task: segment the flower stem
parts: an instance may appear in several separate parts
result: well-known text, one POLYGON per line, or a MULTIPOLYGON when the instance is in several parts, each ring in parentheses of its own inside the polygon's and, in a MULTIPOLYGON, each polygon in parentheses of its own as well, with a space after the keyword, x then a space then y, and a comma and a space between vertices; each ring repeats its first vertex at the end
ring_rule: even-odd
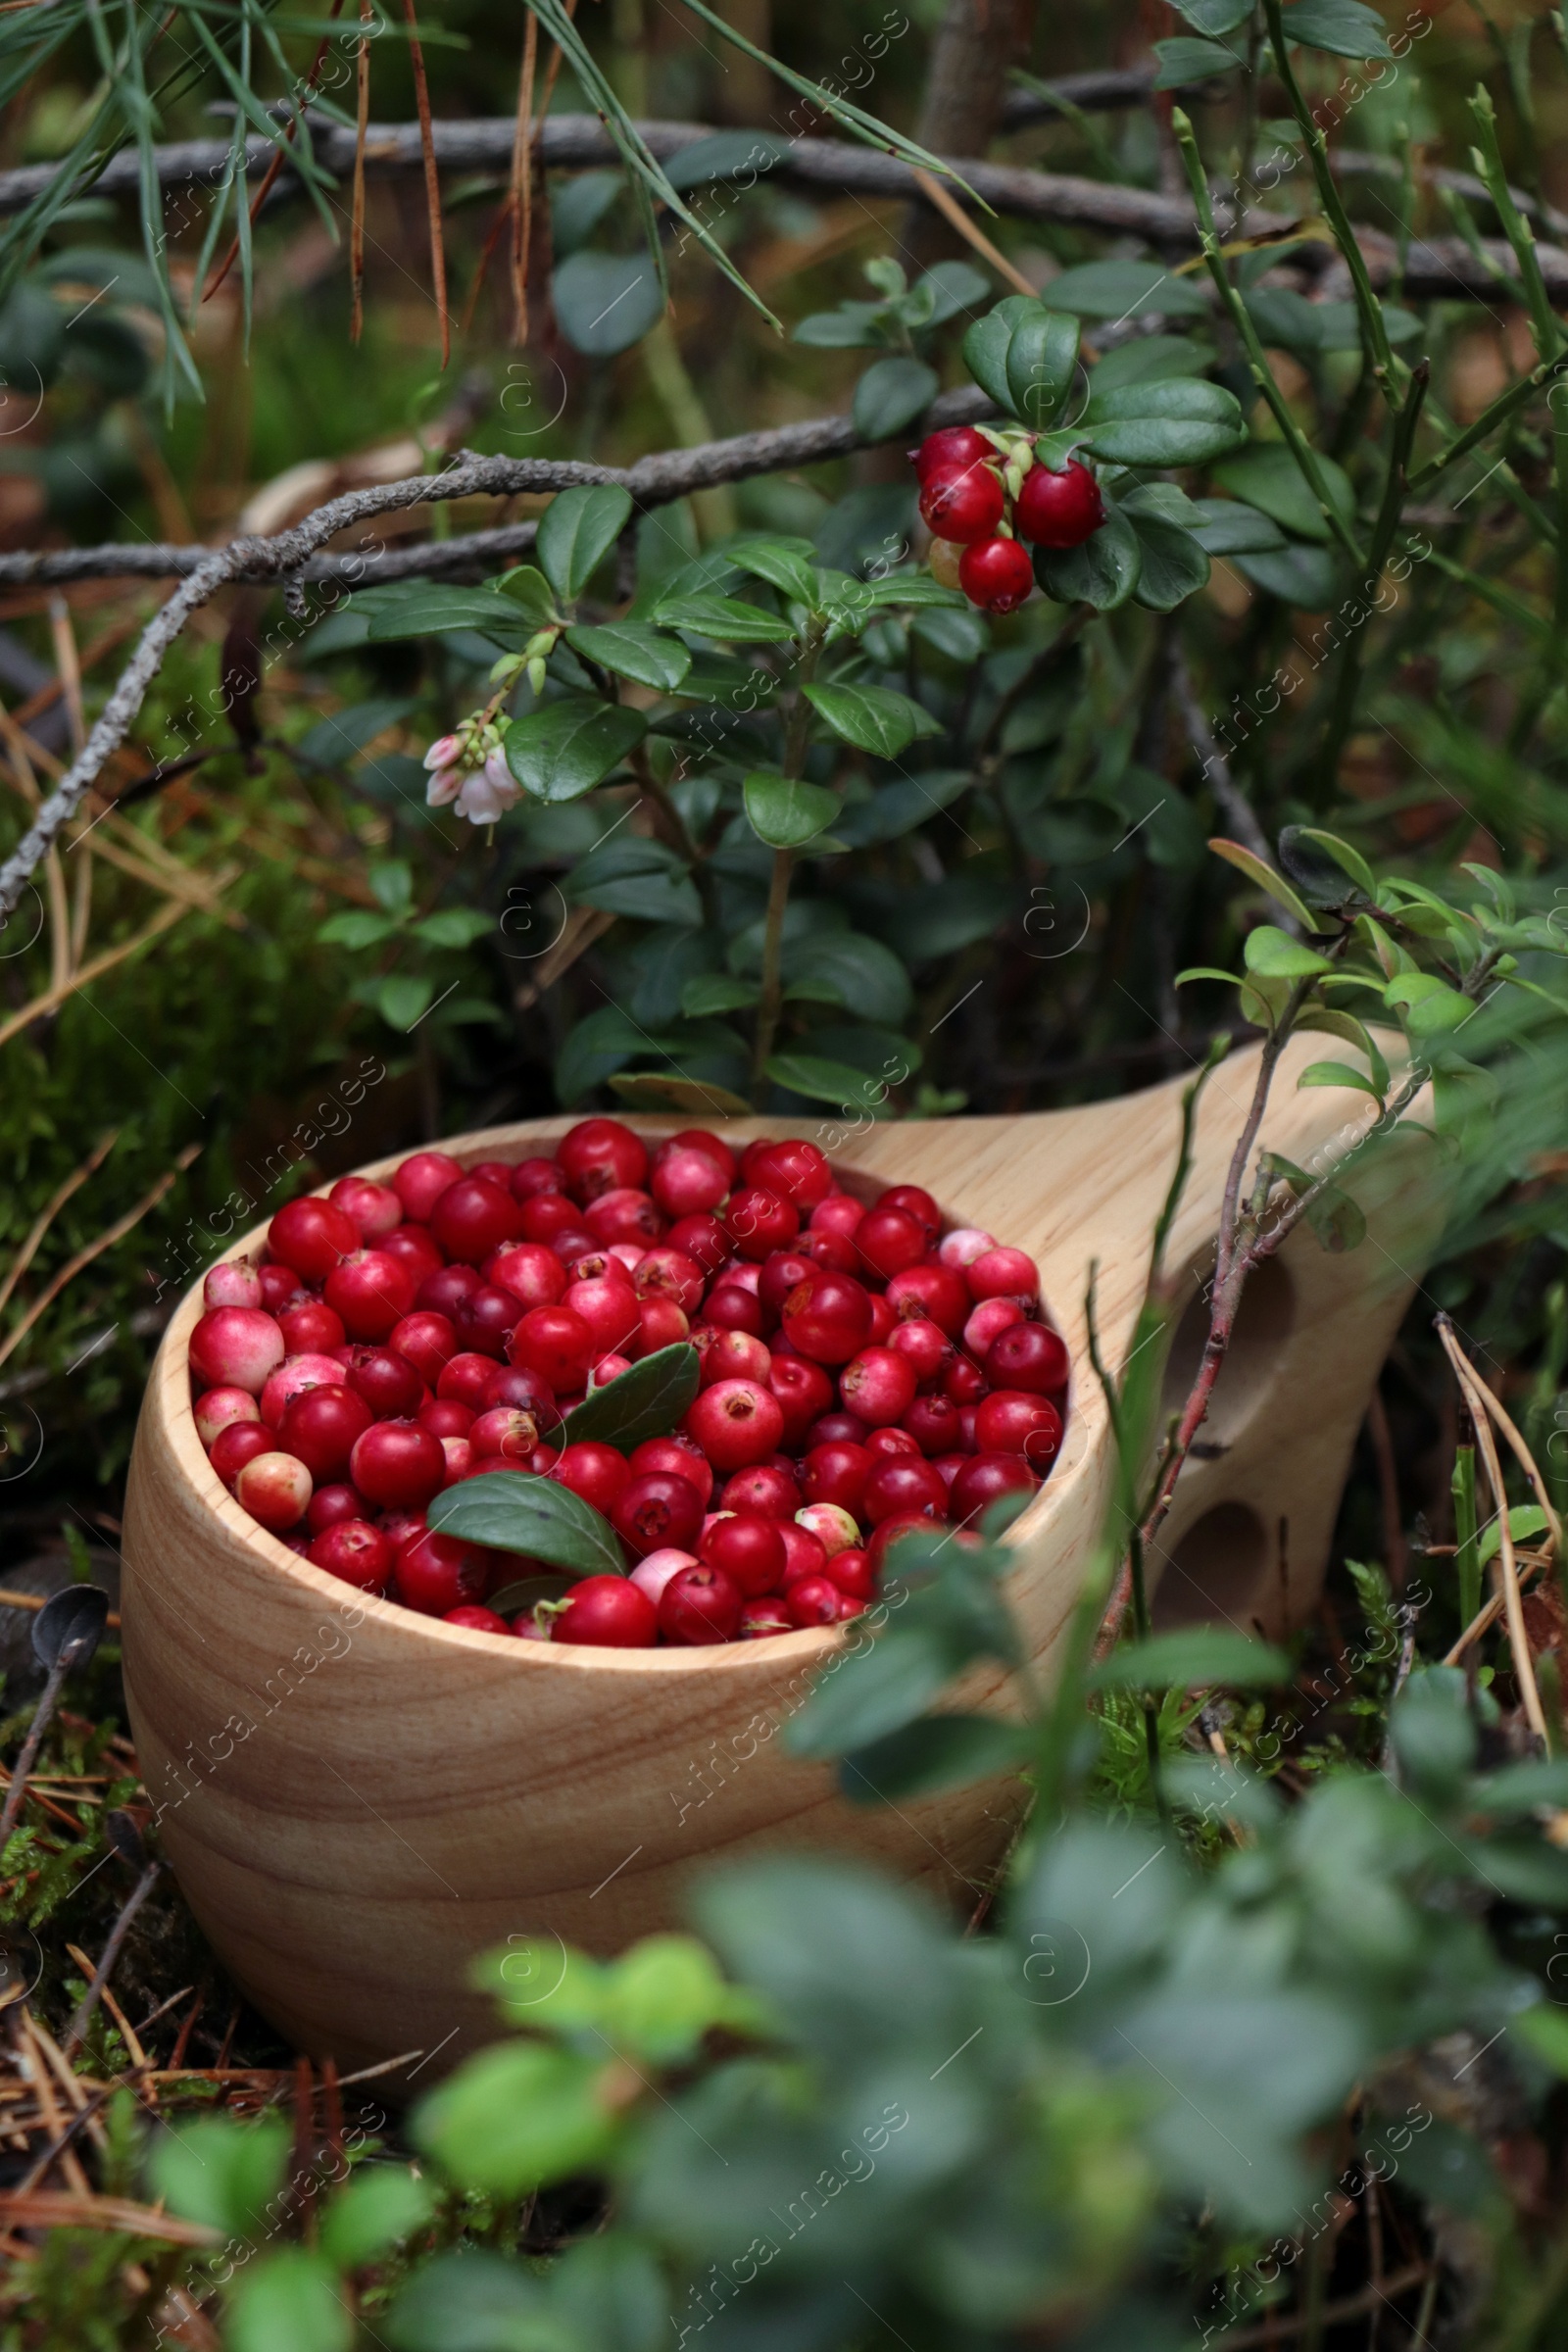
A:
MULTIPOLYGON (((774 851, 765 921, 760 975, 761 991, 757 1013, 752 1071, 753 1100, 760 1107, 781 1008, 783 931, 793 868, 793 854, 784 848, 774 851)), ((800 778, 805 764, 813 710, 804 691, 815 672, 827 626, 825 615, 817 614, 808 624, 798 666, 795 700, 786 726, 780 771, 787 780, 800 778)))

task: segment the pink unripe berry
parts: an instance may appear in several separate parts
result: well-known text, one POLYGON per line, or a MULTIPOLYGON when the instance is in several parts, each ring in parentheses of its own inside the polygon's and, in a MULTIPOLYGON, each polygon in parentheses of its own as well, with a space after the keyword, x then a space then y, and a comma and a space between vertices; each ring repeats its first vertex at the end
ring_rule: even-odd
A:
POLYGON ((238 1500, 263 1527, 279 1534, 296 1526, 303 1519, 313 1492, 312 1476, 302 1461, 284 1451, 272 1450, 256 1456, 239 1470, 234 1489, 238 1500))
POLYGON ((684 1569, 698 1565, 697 1556, 690 1552, 673 1546, 665 1546, 649 1554, 632 1569, 630 1580, 657 1607, 665 1587, 673 1577, 684 1569))
POLYGON ((285 1342, 274 1318, 259 1307, 221 1306, 204 1314, 192 1333, 189 1349, 191 1366, 204 1387, 233 1386, 258 1396, 284 1357, 285 1342))
POLYGON ((986 1298, 973 1309, 963 1325, 962 1344, 969 1355, 983 1362, 993 1343, 1002 1331, 1023 1320, 1023 1310, 1014 1298, 986 1298))
POLYGON ((829 1502, 817 1502, 806 1506, 795 1515, 795 1523, 817 1539, 829 1562, 841 1551, 858 1545, 859 1540, 858 1524, 846 1507, 829 1502))
POLYGON ((995 1247, 970 1262, 965 1271, 972 1296, 978 1300, 1005 1297, 1032 1302, 1039 1295, 1039 1273, 1034 1261, 1023 1251, 1009 1247, 995 1247))
POLYGON ((916 1373, 907 1358, 888 1348, 872 1347, 864 1349, 848 1364, 840 1378, 840 1392, 845 1406, 873 1429, 899 1423, 914 1398, 916 1385, 916 1373))
POLYGON ((404 1214, 403 1203, 394 1189, 361 1177, 347 1176, 333 1185, 328 1196, 330 1203, 341 1210, 356 1227, 365 1241, 372 1246, 402 1223, 404 1214))
POLYGON ((220 1263, 211 1268, 205 1277, 203 1289, 204 1305, 209 1309, 230 1306, 260 1309, 264 1305, 263 1287, 259 1271, 249 1260, 241 1259, 220 1263))
POLYGON ((937 1253, 942 1264, 962 1270, 985 1252, 997 1247, 993 1236, 978 1228, 958 1228, 949 1233, 939 1244, 937 1253))
POLYGON ((197 1398, 193 1410, 198 1434, 205 1448, 210 1450, 215 1440, 222 1429, 236 1423, 260 1422, 260 1412, 256 1398, 247 1391, 231 1386, 209 1389, 197 1398))
POLYGON ((279 1428, 286 1409, 294 1397, 316 1387, 346 1384, 347 1368, 329 1356, 303 1353, 289 1359, 267 1379, 261 1393, 261 1419, 270 1427, 279 1428))

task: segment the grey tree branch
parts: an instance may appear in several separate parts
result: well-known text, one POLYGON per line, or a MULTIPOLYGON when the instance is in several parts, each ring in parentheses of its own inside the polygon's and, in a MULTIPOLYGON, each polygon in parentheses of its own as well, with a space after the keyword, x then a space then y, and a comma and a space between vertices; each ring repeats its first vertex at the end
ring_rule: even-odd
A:
MULTIPOLYGON (((995 212, 1017 219, 1056 221, 1142 239, 1161 252, 1195 252, 1199 233, 1186 199, 1083 177, 975 160, 947 159, 995 212)), ((765 168, 761 157, 777 147, 777 134, 760 128, 759 168, 783 184, 886 199, 926 200, 910 167, 884 152, 846 141, 808 137, 790 142, 765 168)), ((1459 237, 1412 242, 1402 284, 1411 299, 1497 299, 1499 281, 1459 237)), ((511 117, 438 122, 433 126, 437 164, 446 172, 508 171, 516 127, 511 117)), ((540 123, 539 152, 545 166, 564 170, 616 165, 618 154, 597 117, 558 115, 540 123)), ((232 166, 228 140, 175 142, 153 151, 159 179, 165 186, 220 184, 232 166)), ((418 124, 370 125, 366 156, 367 172, 376 174, 423 169, 418 124)), ((313 157, 328 174, 344 180, 353 170, 353 128, 318 120, 312 123, 313 157)), ((647 120, 636 125, 654 156, 666 163, 686 148, 715 135, 712 125, 647 120)), ((21 209, 50 184, 58 166, 33 166, 0 173, 0 214, 21 209)), ((1388 282, 1396 262, 1394 237, 1363 226, 1356 231, 1375 286, 1388 282)), ((110 160, 90 185, 95 193, 129 194, 138 184, 138 156, 129 150, 110 160)), ((1537 253, 1552 298, 1568 303, 1568 252, 1543 245, 1537 253)), ((260 178, 277 152, 274 141, 259 135, 246 142, 246 172, 260 178)), ((1517 273, 1510 246, 1500 238, 1483 243, 1486 265, 1495 265, 1504 283, 1517 273)), ((1233 234, 1264 234, 1281 228, 1283 214, 1256 207, 1233 234)), ((285 171, 274 184, 270 203, 299 190, 299 178, 285 171)), ((1333 258, 1327 248, 1300 256, 1298 267, 1331 268, 1333 258)))
MULTIPOLYGON (((148 624, 80 754, 42 806, 24 840, 0 867, 0 917, 14 909, 33 871, 75 813, 111 756, 123 741, 162 663, 191 614, 226 586, 243 582, 296 584, 327 542, 350 527, 418 505, 480 496, 501 497, 585 485, 619 484, 643 511, 672 502, 696 488, 838 456, 866 444, 848 417, 827 417, 689 449, 658 453, 623 470, 571 462, 460 455, 438 473, 345 493, 277 535, 237 539, 215 551, 160 550, 182 569, 193 552, 196 558, 181 585, 148 624)), ((919 430, 975 419, 991 406, 984 393, 968 386, 942 397, 929 409, 919 430)), ((469 543, 469 559, 496 567, 504 538, 513 548, 527 526, 478 534, 469 543), (484 542, 483 558, 474 558, 474 540, 484 542)), ((364 556, 338 559, 358 586, 391 575, 373 571, 364 556)), ((45 567, 55 559, 47 556, 5 560, 45 567)), ((21 577, 57 576, 32 568, 21 577)))
MULTIPOLYGON (((326 538, 377 514, 424 503, 480 496, 506 497, 581 486, 617 485, 628 490, 640 512, 674 502, 696 490, 841 457, 870 445, 845 414, 655 454, 621 469, 573 461, 466 457, 460 468, 349 493, 304 518, 294 531, 311 531, 320 514, 345 514, 325 534, 326 538)), ((58 585, 104 577, 193 578, 216 554, 231 560, 222 584, 270 584, 284 572, 307 583, 330 581, 360 587, 411 577, 476 579, 528 554, 537 524, 531 520, 438 542, 384 552, 315 553, 273 556, 294 534, 233 541, 223 548, 152 542, 0 555, 0 586, 58 585)), ((980 389, 965 385, 939 397, 922 421, 885 439, 918 438, 918 431, 976 420, 992 413, 993 405, 980 389)))
POLYGON ((1266 863, 1272 863, 1272 851, 1252 807, 1237 785, 1199 700, 1185 656, 1178 651, 1172 673, 1175 700, 1189 743, 1200 761, 1202 777, 1206 780, 1235 836, 1266 863))

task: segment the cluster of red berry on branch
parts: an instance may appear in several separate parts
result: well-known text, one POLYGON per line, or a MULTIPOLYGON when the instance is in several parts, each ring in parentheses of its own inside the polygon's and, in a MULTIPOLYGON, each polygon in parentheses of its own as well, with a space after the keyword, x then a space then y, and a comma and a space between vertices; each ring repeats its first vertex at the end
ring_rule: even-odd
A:
POLYGON ((1034 565, 1022 541, 1053 551, 1069 551, 1090 537, 1105 519, 1098 479, 1091 467, 1072 457, 1057 470, 1038 460, 1027 434, 959 425, 932 432, 910 456, 920 483, 919 510, 934 538, 928 557, 932 573, 943 585, 960 588, 973 605, 997 614, 1012 612, 1027 599, 1035 583, 1034 565))
POLYGON ((189 1350, 195 1424, 217 1474, 257 1521, 320 1569, 410 1608, 489 1633, 631 1647, 753 1639, 853 1617, 875 1595, 887 1544, 907 1527, 963 1527, 1003 1494, 1034 1491, 1058 1454, 1066 1406, 1067 1348, 1040 1313, 1038 1271, 1030 1257, 974 1229, 950 1230, 922 1188, 896 1185, 869 1205, 841 1189, 822 1152, 806 1139, 753 1142, 737 1156, 717 1135, 690 1130, 649 1147, 618 1121, 594 1117, 568 1130, 553 1154, 467 1168, 436 1150, 412 1155, 385 1185, 355 1176, 286 1204, 271 1221, 262 1261, 230 1260, 211 1270, 189 1350), (589 1575, 509 1622, 487 1600, 547 1564, 443 1534, 425 1515, 445 1490, 497 1471, 520 1471, 567 1488, 600 1515, 635 1563, 629 1575, 589 1575), (695 1391, 676 1428, 624 1449, 570 1429, 573 1410, 655 1353, 687 1348, 695 1391))

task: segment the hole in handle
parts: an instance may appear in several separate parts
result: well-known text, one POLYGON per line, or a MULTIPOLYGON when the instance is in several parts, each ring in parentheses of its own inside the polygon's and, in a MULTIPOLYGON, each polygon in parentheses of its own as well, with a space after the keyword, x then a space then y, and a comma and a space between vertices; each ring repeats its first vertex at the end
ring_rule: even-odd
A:
POLYGON ((1261 1519, 1251 1507, 1234 1500, 1216 1504, 1186 1532, 1165 1560, 1152 1603, 1151 1620, 1156 1631, 1207 1622, 1228 1622, 1250 1633, 1267 1565, 1268 1542, 1261 1519))

